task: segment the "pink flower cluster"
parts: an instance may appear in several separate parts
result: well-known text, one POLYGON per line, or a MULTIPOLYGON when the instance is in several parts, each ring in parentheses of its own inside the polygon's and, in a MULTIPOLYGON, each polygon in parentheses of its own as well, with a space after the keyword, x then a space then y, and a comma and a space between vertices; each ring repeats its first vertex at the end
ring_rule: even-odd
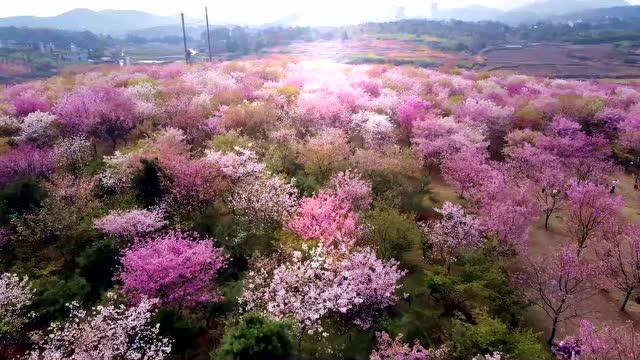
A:
POLYGON ((397 262, 377 259, 372 250, 366 249, 336 258, 319 250, 312 252, 310 258, 305 260, 301 253, 297 253, 288 261, 277 265, 273 259, 263 260, 255 264, 245 280, 244 291, 240 301, 245 311, 263 311, 279 319, 292 319, 305 331, 311 333, 322 330, 321 321, 331 315, 342 317, 363 328, 368 328, 384 308, 395 303, 398 282, 405 272, 398 269, 397 262))
POLYGON ((124 252, 121 258, 122 269, 117 277, 122 283, 122 288, 134 302, 138 303, 146 297, 158 298, 163 304, 171 304, 179 307, 186 306, 192 306, 207 302, 220 300, 220 296, 215 289, 215 281, 217 273, 225 266, 226 258, 221 249, 214 247, 212 240, 207 238, 201 240, 194 234, 178 231, 173 231, 166 234, 148 238, 133 245, 124 252))
POLYGON ((116 237, 131 239, 152 233, 158 231, 168 223, 164 219, 164 211, 157 209, 155 210, 137 209, 126 211, 117 210, 113 211, 104 217, 94 220, 94 226, 98 229, 107 234, 116 237))

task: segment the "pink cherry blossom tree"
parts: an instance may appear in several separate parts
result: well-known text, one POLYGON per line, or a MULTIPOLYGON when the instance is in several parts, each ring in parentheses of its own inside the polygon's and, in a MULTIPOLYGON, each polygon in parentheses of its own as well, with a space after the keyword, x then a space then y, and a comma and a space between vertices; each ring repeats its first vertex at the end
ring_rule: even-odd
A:
POLYGON ((623 359, 636 360, 640 359, 640 343, 637 332, 631 321, 619 327, 613 327, 606 325, 597 327, 591 322, 587 320, 581 320, 579 326, 578 333, 572 337, 568 337, 560 343, 559 347, 570 350, 582 360, 594 360, 623 359))
POLYGON ((479 222, 471 216, 465 214, 463 209, 458 205, 453 204, 446 201, 440 209, 434 209, 441 215, 441 219, 423 224, 422 228, 426 239, 428 239, 428 243, 432 248, 433 255, 441 260, 446 264, 448 273, 450 272, 451 266, 462 252, 466 250, 480 247, 483 243, 481 235, 479 222))
POLYGON ((567 191, 567 217, 565 221, 565 230, 577 246, 577 254, 579 255, 596 236, 609 228, 619 215, 622 207, 622 202, 620 198, 616 196, 612 196, 607 188, 590 182, 582 182, 572 181, 570 187, 567 191))
POLYGON ((567 176, 563 170, 559 159, 553 155, 539 148, 534 147, 528 144, 524 144, 523 146, 512 149, 508 159, 507 166, 512 177, 517 180, 521 179, 530 181, 529 187, 534 189, 535 197, 543 211, 545 218, 545 229, 549 228, 549 221, 552 215, 558 212, 562 206, 564 201, 564 195, 569 185, 569 181, 567 176))
POLYGON ((168 223, 164 218, 164 212, 160 209, 149 210, 143 209, 135 209, 127 211, 114 210, 104 217, 94 220, 94 227, 111 236, 128 239, 132 239, 153 233, 159 230, 168 223))
POLYGON ((105 305, 97 306, 89 311, 79 309, 77 303, 71 306, 72 311, 70 319, 63 323, 53 323, 48 330, 49 335, 41 339, 36 345, 35 349, 28 354, 28 360, 75 360, 98 359, 110 360, 133 359, 161 360, 167 357, 171 350, 171 344, 169 340, 159 336, 159 326, 151 326, 151 319, 155 314, 158 301, 142 298, 137 305, 130 308, 117 304, 114 295, 108 294, 109 302, 105 305))
POLYGON ((483 152, 489 145, 484 137, 485 129, 480 126, 473 127, 468 124, 456 122, 451 116, 446 118, 429 118, 414 124, 413 131, 412 143, 415 149, 425 160, 436 164, 440 164, 445 156, 448 156, 466 148, 473 148, 483 152))
POLYGON ((207 302, 220 300, 220 296, 215 289, 216 274, 225 266, 226 258, 221 249, 213 246, 212 240, 207 238, 201 239, 196 234, 179 231, 173 231, 166 234, 151 238, 133 245, 124 252, 121 258, 122 270, 116 277, 122 282, 122 288, 136 304, 144 297, 158 297, 163 304, 176 305, 179 310, 184 306, 192 306, 207 302))
POLYGON ((640 287, 640 225, 628 223, 626 224, 615 224, 612 229, 608 229, 604 237, 604 251, 600 254, 606 269, 605 275, 614 287, 622 291, 625 295, 621 307, 621 311, 625 311, 625 308, 631 295, 634 290, 640 287))
POLYGON ((358 215, 352 211, 351 205, 338 196, 325 192, 321 192, 312 197, 303 199, 293 217, 287 225, 287 228, 295 233, 305 240, 318 240, 325 248, 329 249, 336 248, 341 250, 345 250, 353 246, 358 239, 361 233, 361 229, 358 215))
POLYGON ((373 194, 372 196, 371 182, 364 180, 358 173, 348 170, 334 175, 329 182, 329 190, 334 193, 337 197, 350 204, 353 209, 361 211, 367 210, 371 205, 373 194))
POLYGON ((411 345, 402 342, 402 336, 400 333, 393 341, 391 338, 386 332, 376 332, 377 344, 377 348, 370 354, 370 360, 429 360, 444 359, 448 352, 445 346, 434 350, 423 348, 417 340, 411 345))
POLYGON ((442 165, 442 174, 446 182, 457 189, 462 197, 474 190, 480 189, 483 183, 489 179, 496 176, 495 171, 489 163, 484 153, 472 148, 465 148, 459 152, 446 156, 442 165))
POLYGON ((28 306, 32 303, 34 292, 27 277, 21 279, 18 275, 10 273, 2 273, 0 276, 0 339, 6 335, 17 334, 28 320, 28 306))
POLYGON ((529 260, 522 273, 517 275, 516 280, 527 299, 544 311, 551 323, 551 332, 547 343, 552 344, 555 338, 558 324, 570 319, 579 317, 586 311, 581 306, 584 301, 591 296, 596 281, 601 269, 600 264, 591 264, 577 256, 576 246, 569 246, 561 249, 551 257, 542 257, 529 260))

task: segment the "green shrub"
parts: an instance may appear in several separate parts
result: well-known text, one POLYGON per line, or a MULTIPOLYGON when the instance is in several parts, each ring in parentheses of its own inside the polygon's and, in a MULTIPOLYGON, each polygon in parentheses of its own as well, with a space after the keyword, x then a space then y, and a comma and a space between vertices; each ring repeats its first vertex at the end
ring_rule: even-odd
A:
POLYGON ((31 211, 39 207, 46 196, 46 193, 35 179, 26 179, 17 181, 6 186, 0 192, 0 225, 7 225, 13 215, 22 215, 31 211))
POLYGON ((290 335, 291 326, 289 323, 272 320, 263 315, 255 313, 249 313, 242 317, 237 325, 227 328, 221 344, 218 350, 211 353, 211 357, 215 359, 229 359, 240 360, 263 359, 287 359, 291 353, 292 347, 292 343, 290 335))
POLYGON ((529 330, 511 329, 500 320, 492 318, 484 313, 475 313, 476 324, 470 324, 458 319, 453 320, 448 346, 454 356, 461 359, 469 359, 478 354, 490 354, 494 352, 500 352, 508 355, 510 359, 519 360, 539 360, 548 358, 547 352, 542 344, 538 339, 538 335, 529 330))
POLYGON ((401 261, 402 264, 412 266, 416 265, 421 261, 420 250, 420 246, 422 239, 422 233, 415 221, 412 217, 403 214, 394 208, 386 207, 377 207, 367 215, 365 220, 368 226, 366 240, 376 251, 379 256, 386 259, 395 259, 401 261))

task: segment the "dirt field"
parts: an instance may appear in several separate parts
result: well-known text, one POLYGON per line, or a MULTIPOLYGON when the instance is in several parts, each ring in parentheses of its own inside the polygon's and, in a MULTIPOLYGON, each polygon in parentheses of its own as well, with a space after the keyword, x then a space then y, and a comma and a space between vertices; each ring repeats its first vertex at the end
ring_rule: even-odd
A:
MULTIPOLYGON (((583 309, 589 314, 585 318, 597 323, 606 323, 614 325, 621 325, 627 321, 632 320, 636 326, 640 326, 640 305, 630 300, 625 313, 619 311, 623 296, 621 292, 616 289, 599 290, 585 303, 583 309)), ((559 213, 551 221, 549 230, 544 230, 544 221, 542 217, 530 228, 530 255, 543 257, 554 252, 568 241, 562 227, 561 218, 565 214, 559 213)), ((640 224, 640 192, 633 190, 633 179, 629 176, 622 174, 618 174, 620 185, 617 192, 622 198, 624 202, 623 214, 630 220, 640 224)), ((439 175, 433 175, 431 185, 433 192, 440 202, 449 201, 459 203, 463 202, 451 188, 444 181, 439 175)), ((529 325, 542 333, 542 340, 546 340, 549 334, 550 321, 541 309, 531 306, 526 320, 529 325)), ((562 340, 565 336, 574 335, 580 319, 572 319, 560 324, 558 330, 557 339, 562 340)), ((509 268, 516 268, 522 265, 523 259, 517 258, 510 261, 509 268)), ((636 296, 640 294, 634 294, 632 299, 636 296)))
POLYGON ((551 44, 536 44, 532 45, 518 45, 487 49, 481 53, 485 60, 484 64, 478 67, 479 70, 488 71, 508 71, 537 76, 584 79, 607 78, 617 79, 640 78, 640 63, 638 55, 630 50, 622 50, 611 44, 583 45, 551 44))

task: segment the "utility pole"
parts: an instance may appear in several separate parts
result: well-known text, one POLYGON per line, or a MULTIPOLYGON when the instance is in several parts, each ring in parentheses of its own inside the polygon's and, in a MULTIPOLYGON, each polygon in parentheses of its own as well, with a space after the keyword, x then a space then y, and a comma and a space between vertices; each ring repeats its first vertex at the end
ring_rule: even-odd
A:
POLYGON ((188 65, 190 62, 190 55, 189 51, 187 47, 186 32, 185 28, 184 15, 185 14, 181 13, 182 26, 183 38, 184 47, 185 55, 185 60, 188 65))
POLYGON ((210 63, 212 60, 212 51, 210 35, 209 24, 208 11, 206 5, 205 8, 206 23, 207 35, 208 44, 209 58, 210 63))

